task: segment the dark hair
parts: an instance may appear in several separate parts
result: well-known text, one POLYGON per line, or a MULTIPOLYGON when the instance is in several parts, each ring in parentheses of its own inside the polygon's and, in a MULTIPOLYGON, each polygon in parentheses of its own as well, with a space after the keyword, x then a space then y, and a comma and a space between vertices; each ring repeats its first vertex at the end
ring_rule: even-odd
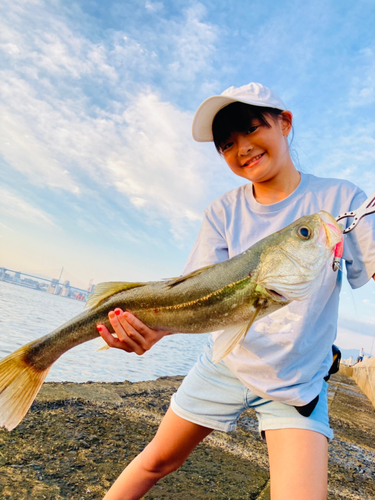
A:
POLYGON ((224 144, 234 132, 246 132, 251 126, 252 121, 254 118, 260 121, 264 126, 271 127, 270 123, 267 121, 267 117, 275 119, 282 113, 282 110, 273 108, 266 107, 254 106, 240 102, 234 102, 234 103, 227 105, 218 112, 213 120, 212 129, 215 146, 219 154, 223 154, 221 148, 224 144))

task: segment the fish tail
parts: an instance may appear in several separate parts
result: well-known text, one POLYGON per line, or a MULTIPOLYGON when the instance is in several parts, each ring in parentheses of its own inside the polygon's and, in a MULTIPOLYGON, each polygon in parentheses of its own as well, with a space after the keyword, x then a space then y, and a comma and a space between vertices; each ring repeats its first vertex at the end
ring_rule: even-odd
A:
POLYGON ((0 361, 0 427, 4 427, 9 431, 15 428, 24 417, 34 400, 39 390, 49 371, 50 366, 43 370, 37 370, 26 361, 26 355, 30 346, 26 345, 0 361))

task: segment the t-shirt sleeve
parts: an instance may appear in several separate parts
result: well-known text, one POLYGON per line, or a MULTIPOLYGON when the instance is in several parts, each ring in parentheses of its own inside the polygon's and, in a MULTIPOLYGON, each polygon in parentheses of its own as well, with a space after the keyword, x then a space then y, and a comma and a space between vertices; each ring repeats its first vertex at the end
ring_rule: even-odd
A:
MULTIPOLYGON (((362 218, 355 229, 346 235, 344 239, 344 252, 343 257, 345 261, 347 272, 347 278, 352 288, 356 289, 366 284, 375 272, 375 213, 362 218)), ((358 190, 352 200, 349 211, 355 210, 366 200, 367 196, 363 191, 358 190)), ((347 218, 347 227, 353 222, 353 218, 347 218)))
POLYGON ((224 232, 223 228, 220 228, 218 223, 220 220, 215 221, 213 215, 206 210, 204 213, 203 222, 195 242, 183 270, 182 275, 184 275, 203 267, 221 262, 229 259, 228 246, 224 236, 224 232))

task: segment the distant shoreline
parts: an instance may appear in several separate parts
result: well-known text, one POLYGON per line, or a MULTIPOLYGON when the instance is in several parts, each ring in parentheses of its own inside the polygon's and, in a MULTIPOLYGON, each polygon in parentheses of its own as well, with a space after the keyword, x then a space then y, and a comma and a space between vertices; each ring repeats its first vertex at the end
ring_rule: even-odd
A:
MULTIPOLYGON (((12 281, 4 280, 0 280, 2 282, 7 283, 9 284, 23 287, 37 291, 44 292, 42 293, 47 293, 47 291, 40 288, 38 288, 29 284, 19 283, 14 282, 12 281)), ((84 299, 78 299, 74 297, 72 297, 56 294, 51 294, 65 299, 76 300, 82 302, 86 302, 86 300, 84 299)))
POLYGON ((94 290, 95 286, 91 284, 88 290, 82 289, 78 287, 71 286, 69 280, 65 280, 63 284, 61 281, 61 274, 60 278, 56 279, 33 275, 19 271, 8 269, 9 268, 0 267, 0 282, 8 283, 12 285, 16 285, 62 297, 80 301, 85 303, 94 290))

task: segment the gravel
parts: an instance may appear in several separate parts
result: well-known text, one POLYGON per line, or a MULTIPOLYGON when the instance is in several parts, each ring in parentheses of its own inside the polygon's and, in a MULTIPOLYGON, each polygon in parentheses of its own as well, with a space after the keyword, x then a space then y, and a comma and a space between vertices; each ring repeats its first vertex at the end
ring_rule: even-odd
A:
MULTIPOLYGON (((182 381, 182 377, 164 377, 154 381, 131 383, 45 383, 29 413, 13 432, 0 431, 0 499, 25 500, 33 499, 56 500, 101 500, 106 491, 123 469, 151 440, 163 415, 168 407, 171 395, 182 381)), ((254 499, 269 500, 269 471, 266 445, 258 435, 255 413, 250 410, 243 413, 236 432, 226 433, 214 432, 201 443, 180 469, 159 482, 144 498, 164 500, 172 499, 191 500, 192 496, 197 499, 234 500, 254 499)), ((362 395, 352 379, 336 374, 330 382, 329 396, 331 423, 336 436, 330 445, 329 474, 329 500, 366 500, 375 499, 375 412, 369 401, 362 395)))

